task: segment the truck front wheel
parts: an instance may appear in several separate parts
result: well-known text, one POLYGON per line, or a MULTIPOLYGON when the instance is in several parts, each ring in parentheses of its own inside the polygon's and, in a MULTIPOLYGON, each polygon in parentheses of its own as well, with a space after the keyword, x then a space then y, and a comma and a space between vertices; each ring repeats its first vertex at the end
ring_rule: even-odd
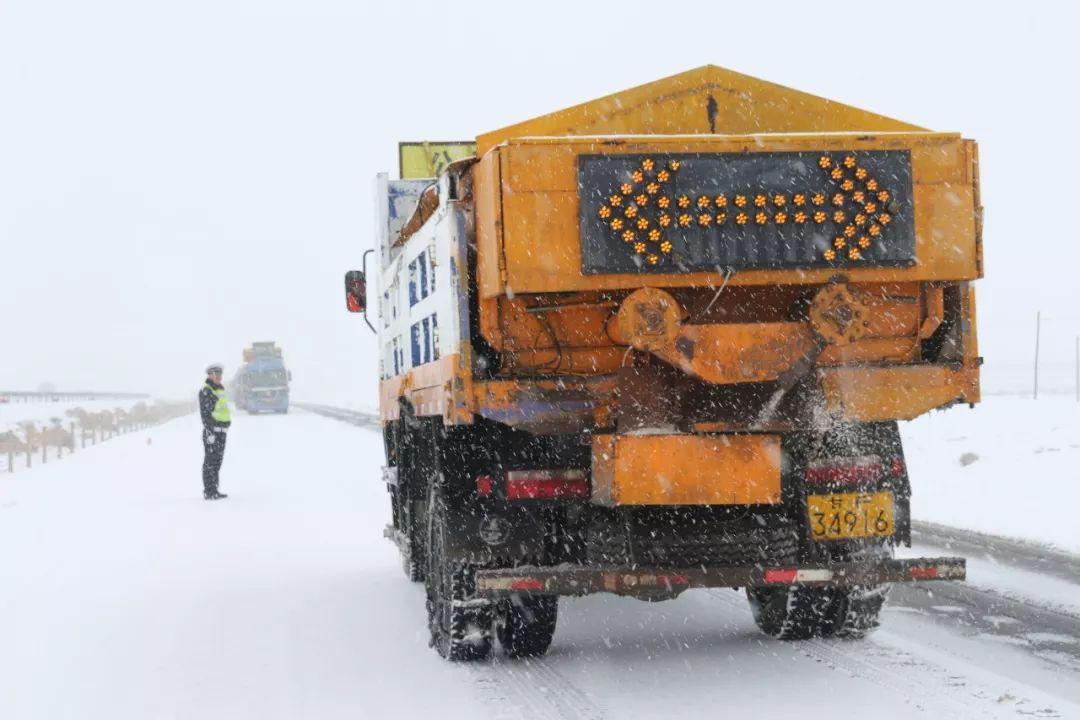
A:
POLYGON ((546 595, 517 595, 499 603, 496 621, 496 633, 504 652, 511 658, 540 656, 546 653, 552 641, 557 621, 558 597, 546 595))

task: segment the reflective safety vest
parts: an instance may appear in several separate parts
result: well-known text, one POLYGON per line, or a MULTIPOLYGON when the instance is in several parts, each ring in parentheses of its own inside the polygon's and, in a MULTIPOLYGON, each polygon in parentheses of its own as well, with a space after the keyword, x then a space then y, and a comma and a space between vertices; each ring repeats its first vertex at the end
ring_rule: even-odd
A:
POLYGON ((216 404, 210 416, 217 422, 231 422, 231 411, 224 389, 219 389, 212 387, 208 382, 206 386, 216 398, 216 404))

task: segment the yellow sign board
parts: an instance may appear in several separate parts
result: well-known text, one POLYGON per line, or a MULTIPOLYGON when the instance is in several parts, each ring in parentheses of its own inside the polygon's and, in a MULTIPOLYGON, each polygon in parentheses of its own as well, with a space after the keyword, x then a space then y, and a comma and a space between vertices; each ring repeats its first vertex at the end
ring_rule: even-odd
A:
POLYGON ((476 143, 471 141, 462 142, 399 142, 399 166, 401 179, 433 178, 439 175, 451 162, 475 156, 476 152, 476 143))

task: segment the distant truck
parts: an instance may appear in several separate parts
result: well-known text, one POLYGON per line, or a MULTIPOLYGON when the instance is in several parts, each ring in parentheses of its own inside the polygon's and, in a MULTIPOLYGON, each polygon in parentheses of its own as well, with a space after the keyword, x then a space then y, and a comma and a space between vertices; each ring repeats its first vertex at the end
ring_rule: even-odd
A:
MULTIPOLYGON (((859 637, 875 626, 891 582, 965 579, 961 557, 895 559, 894 547, 911 544, 910 482, 896 422, 980 397, 973 282, 983 275, 977 144, 956 134, 942 133, 709 66, 478 136, 475 156, 453 162, 434 179, 378 179, 377 312, 381 410, 392 516, 387 535, 399 545, 408 577, 425 581, 431 643, 443 656, 460 661, 487 657, 496 638, 510 657, 545 653, 554 633, 559 596, 605 592, 659 601, 702 586, 745 588, 756 624, 772 638, 859 637)), ((366 313, 366 273, 345 274, 349 309, 366 313)))
POLYGON ((286 369, 282 356, 282 350, 272 342, 256 342, 243 351, 243 363, 233 377, 230 394, 237 408, 245 410, 249 413, 287 413, 289 408, 289 384, 291 380, 291 372, 286 369))

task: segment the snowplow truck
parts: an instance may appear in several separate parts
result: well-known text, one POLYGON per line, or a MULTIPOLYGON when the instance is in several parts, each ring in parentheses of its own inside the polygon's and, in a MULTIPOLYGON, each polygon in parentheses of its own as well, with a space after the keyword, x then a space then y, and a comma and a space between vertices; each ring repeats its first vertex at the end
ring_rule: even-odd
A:
POLYGON ((291 379, 291 372, 286 369, 281 350, 272 340, 267 342, 255 342, 249 347, 243 349, 243 362, 234 376, 232 383, 232 394, 238 408, 245 410, 250 414, 269 412, 283 414, 289 411, 289 386, 291 379))
POLYGON ((407 577, 425 584, 432 646, 454 661, 485 658, 497 643, 511 657, 542 654, 553 640, 559 597, 606 592, 658 602, 694 588, 728 587, 745 592, 757 626, 772 638, 858 637, 875 627, 891 583, 965 579, 963 558, 897 558, 894 549, 910 544, 910 483, 897 424, 932 410, 980 400, 973 283, 982 273, 977 144, 708 65, 476 137, 474 155, 451 162, 436 178, 377 179, 378 241, 346 279, 347 304, 376 330, 380 359, 380 402, 392 520, 385 533, 399 546, 407 577))

